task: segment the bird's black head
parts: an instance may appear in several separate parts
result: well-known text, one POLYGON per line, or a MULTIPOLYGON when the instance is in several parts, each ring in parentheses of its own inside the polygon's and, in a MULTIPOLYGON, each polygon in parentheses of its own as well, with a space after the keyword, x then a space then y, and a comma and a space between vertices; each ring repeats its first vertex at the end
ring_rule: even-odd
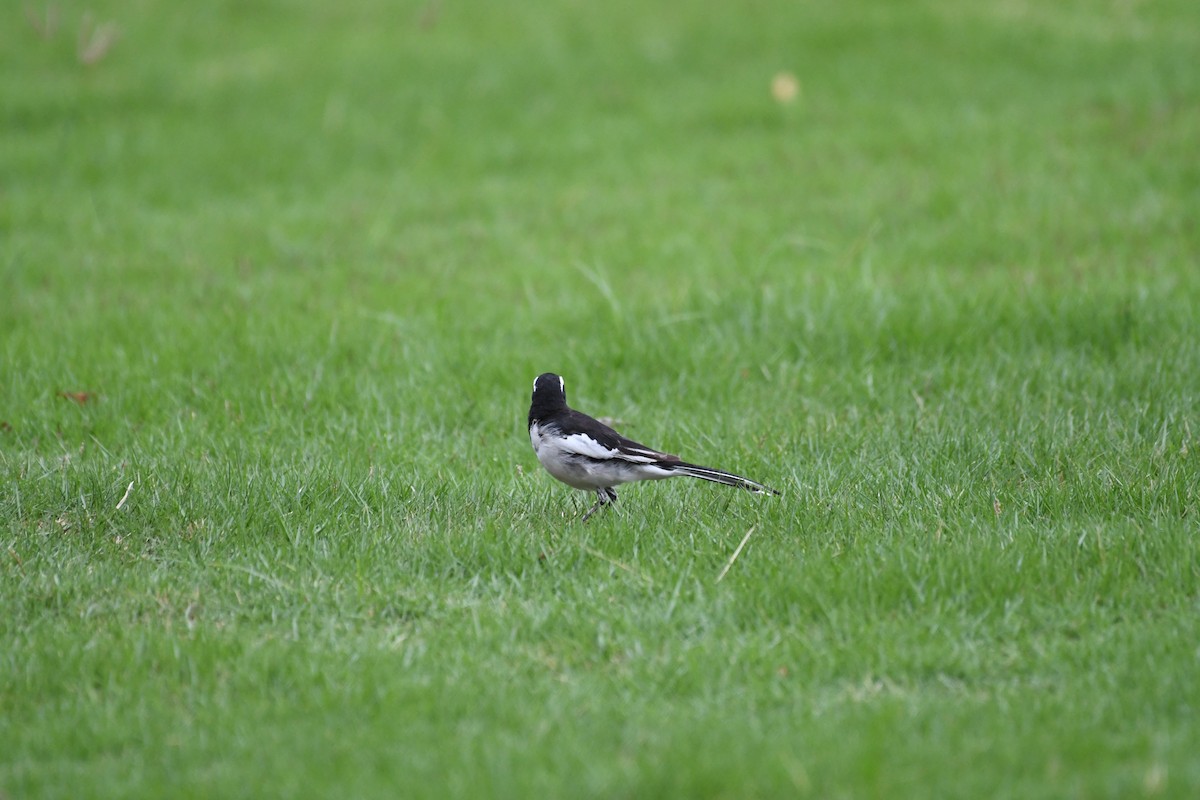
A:
POLYGON ((567 408, 564 382, 561 376, 550 372, 539 375, 534 382, 529 417, 530 424, 542 418, 551 413, 567 408))

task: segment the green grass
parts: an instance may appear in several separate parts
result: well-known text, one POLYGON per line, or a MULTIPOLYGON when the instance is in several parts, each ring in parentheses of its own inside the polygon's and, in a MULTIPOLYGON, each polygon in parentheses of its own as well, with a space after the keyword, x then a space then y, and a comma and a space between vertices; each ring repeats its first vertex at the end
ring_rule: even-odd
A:
POLYGON ((1191 3, 898 2, 705 4, 394 4, 60 3, 59 28, 43 38, 14 5, 0 30, 0 797, 1193 797, 1200 793, 1200 549, 1198 545, 1200 308, 1200 16, 1191 3), (681 480, 625 488, 616 507, 581 525, 588 498, 553 482, 536 464, 523 427, 532 377, 559 370, 576 407, 618 418, 629 436, 782 488, 778 500, 681 480), (75 39, 86 15, 119 26, 119 40, 95 65, 80 64, 75 39), (797 102, 776 104, 768 86, 781 69, 800 79, 797 102), (716 580, 748 530, 754 533, 723 580, 716 580))

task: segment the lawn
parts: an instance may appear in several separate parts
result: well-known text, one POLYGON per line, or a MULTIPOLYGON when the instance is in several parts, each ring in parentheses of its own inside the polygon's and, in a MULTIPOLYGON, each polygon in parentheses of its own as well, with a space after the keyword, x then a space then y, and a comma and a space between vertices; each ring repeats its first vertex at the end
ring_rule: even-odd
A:
POLYGON ((1200 796, 1200 86, 1200 12, 1193 2, 913 2, 593 3, 153 3, 10 3, 0 26, 0 798, 87 797, 1184 797, 1200 796), (779 487, 778 499, 687 479, 628 486, 615 506, 582 524, 592 498, 555 482, 536 463, 524 425, 533 377, 563 373, 571 402, 645 443, 779 487))

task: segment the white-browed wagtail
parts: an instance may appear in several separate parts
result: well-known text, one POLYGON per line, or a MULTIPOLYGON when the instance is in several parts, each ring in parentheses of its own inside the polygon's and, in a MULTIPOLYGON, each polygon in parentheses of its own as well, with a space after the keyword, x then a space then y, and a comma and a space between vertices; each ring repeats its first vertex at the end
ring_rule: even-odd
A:
POLYGON ((684 462, 677 456, 657 451, 626 438, 605 424, 567 406, 564 380, 555 373, 545 373, 535 378, 528 421, 531 443, 539 461, 552 476, 574 488, 596 492, 598 501, 584 516, 584 521, 603 506, 616 501, 615 486, 629 482, 687 476, 740 488, 756 493, 779 495, 778 491, 752 480, 728 472, 684 462))

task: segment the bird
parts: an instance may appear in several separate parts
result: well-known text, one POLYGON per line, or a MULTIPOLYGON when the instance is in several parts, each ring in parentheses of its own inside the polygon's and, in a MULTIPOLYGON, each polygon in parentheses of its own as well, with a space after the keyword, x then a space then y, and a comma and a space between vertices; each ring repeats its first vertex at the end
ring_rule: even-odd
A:
POLYGON ((629 482, 687 476, 743 489, 754 493, 776 495, 780 492, 756 481, 728 472, 683 461, 677 456, 656 450, 626 438, 604 423, 567 406, 564 378, 548 371, 534 380, 528 423, 531 444, 540 463, 554 478, 576 489, 594 491, 599 499, 583 517, 584 522, 601 508, 617 501, 615 486, 629 482))

